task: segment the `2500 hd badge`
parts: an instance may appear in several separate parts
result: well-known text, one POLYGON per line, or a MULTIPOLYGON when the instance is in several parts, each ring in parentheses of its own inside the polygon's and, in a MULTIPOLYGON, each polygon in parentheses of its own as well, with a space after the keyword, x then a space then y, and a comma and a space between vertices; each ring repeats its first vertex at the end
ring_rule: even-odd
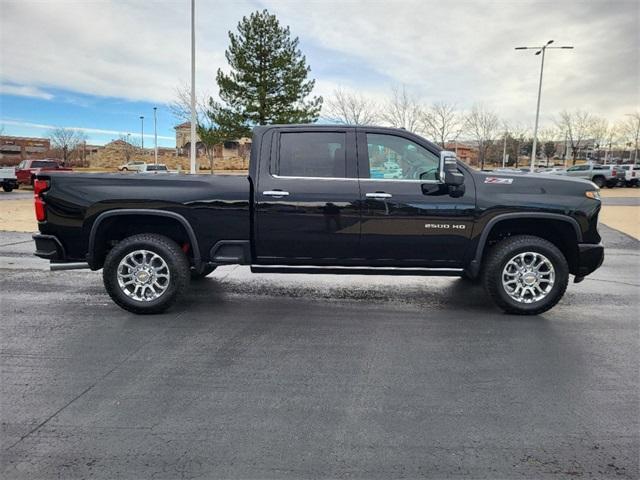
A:
POLYGON ((425 224, 425 228, 428 229, 455 229, 462 230, 466 229, 466 225, 462 224, 435 224, 427 223, 429 224, 425 224))

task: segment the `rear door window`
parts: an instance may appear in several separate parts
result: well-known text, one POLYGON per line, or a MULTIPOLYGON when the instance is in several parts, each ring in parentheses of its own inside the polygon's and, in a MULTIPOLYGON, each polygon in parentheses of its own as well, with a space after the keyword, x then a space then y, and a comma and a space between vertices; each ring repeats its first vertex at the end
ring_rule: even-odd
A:
POLYGON ((342 132, 291 132, 280 134, 278 162, 272 172, 278 176, 283 177, 332 178, 346 178, 346 134, 342 132))

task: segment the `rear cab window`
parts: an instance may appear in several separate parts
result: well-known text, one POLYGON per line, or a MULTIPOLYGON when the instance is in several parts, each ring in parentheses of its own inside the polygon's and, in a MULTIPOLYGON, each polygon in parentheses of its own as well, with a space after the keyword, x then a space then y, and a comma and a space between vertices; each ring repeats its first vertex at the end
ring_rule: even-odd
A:
POLYGON ((347 140, 345 132, 282 132, 279 139, 279 150, 275 164, 271 169, 271 173, 279 177, 331 178, 343 178, 347 177, 346 144, 347 140))

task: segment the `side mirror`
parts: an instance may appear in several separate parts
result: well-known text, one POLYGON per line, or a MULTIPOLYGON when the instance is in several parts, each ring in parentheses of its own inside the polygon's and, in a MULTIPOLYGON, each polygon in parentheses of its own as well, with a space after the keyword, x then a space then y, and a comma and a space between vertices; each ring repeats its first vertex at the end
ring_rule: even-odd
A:
POLYGON ((443 150, 440 155, 440 172, 439 177, 442 182, 450 186, 461 186, 464 182, 464 175, 458 171, 457 164, 457 158, 454 152, 443 150))
POLYGON ((439 178, 448 189, 449 195, 455 198, 461 197, 465 194, 464 175, 457 169, 457 159, 454 152, 448 151, 441 151, 439 178))

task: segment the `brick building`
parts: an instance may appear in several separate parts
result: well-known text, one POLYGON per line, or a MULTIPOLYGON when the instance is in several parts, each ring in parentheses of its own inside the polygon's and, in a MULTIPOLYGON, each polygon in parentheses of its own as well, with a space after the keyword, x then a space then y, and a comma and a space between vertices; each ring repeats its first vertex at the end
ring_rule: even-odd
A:
POLYGON ((464 162, 470 165, 477 164, 479 155, 479 152, 477 147, 471 144, 464 142, 452 142, 445 145, 445 149, 447 150, 456 152, 457 157, 464 162))
POLYGON ((9 166, 16 165, 21 161, 27 158, 44 158, 50 149, 50 142, 49 138, 29 137, 5 136, 0 136, 0 163, 9 166))
MULTIPOLYGON (((214 158, 248 158, 251 147, 251 138, 241 138, 234 140, 226 141, 221 145, 214 147, 214 158)), ((188 155, 190 150, 190 130, 191 126, 190 122, 185 122, 173 128, 176 130, 176 148, 179 155, 188 155)), ((199 155, 204 155, 204 148, 196 132, 196 137, 197 141, 196 146, 199 155)))

